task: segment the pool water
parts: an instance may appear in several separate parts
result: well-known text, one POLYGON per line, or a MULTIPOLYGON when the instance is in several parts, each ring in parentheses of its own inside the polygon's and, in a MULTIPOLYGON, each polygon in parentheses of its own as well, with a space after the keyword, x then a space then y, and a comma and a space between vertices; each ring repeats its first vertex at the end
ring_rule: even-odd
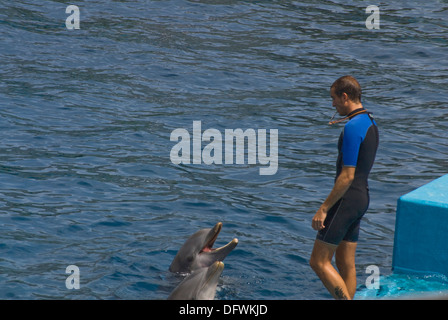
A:
POLYGON ((226 260, 217 295, 217 299, 332 299, 308 264, 316 233, 311 227, 311 219, 333 186, 340 125, 327 126, 334 111, 329 93, 330 84, 344 74, 355 74, 363 87, 363 104, 374 116, 380 130, 380 146, 370 178, 370 208, 362 222, 357 254, 357 274, 360 285, 366 281, 366 266, 377 265, 384 277, 379 296, 413 290, 422 281, 389 277, 384 270, 391 270, 396 206, 397 198, 447 173, 448 133, 448 4, 444 1, 392 1, 380 4, 380 29, 366 29, 366 9, 372 1, 319 0, 315 1, 181 0, 143 1, 76 0, 69 3, 80 9, 80 29, 67 30, 67 2, 51 0, 0 1, 0 233, 0 299, 166 299, 178 279, 167 271, 174 256, 189 235, 222 221, 223 227, 216 246, 238 237, 239 244, 226 260), (273 175, 260 175, 261 164, 175 164, 169 156, 176 142, 170 139, 172 131, 182 128, 192 134, 194 121, 201 121, 202 131, 213 128, 224 135, 226 129, 278 130, 278 170, 273 175), (67 266, 79 267, 80 289, 66 287, 67 266))
POLYGON ((380 276, 379 282, 380 284, 378 289, 372 288, 368 288, 364 285, 359 286, 355 298, 360 300, 365 299, 448 299, 448 279, 446 276, 438 274, 428 275, 422 275, 398 273, 394 273, 384 276, 380 276))

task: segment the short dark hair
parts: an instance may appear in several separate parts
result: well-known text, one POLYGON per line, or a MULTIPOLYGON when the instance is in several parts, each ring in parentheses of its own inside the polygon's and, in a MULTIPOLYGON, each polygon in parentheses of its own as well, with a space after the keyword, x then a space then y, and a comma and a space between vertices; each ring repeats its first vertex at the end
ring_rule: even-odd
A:
POLYGON ((344 93, 346 93, 350 100, 354 102, 361 102, 361 94, 362 92, 361 87, 357 80, 352 76, 348 75, 344 76, 343 76, 338 79, 332 84, 331 88, 335 88, 334 89, 335 94, 339 97, 344 93))

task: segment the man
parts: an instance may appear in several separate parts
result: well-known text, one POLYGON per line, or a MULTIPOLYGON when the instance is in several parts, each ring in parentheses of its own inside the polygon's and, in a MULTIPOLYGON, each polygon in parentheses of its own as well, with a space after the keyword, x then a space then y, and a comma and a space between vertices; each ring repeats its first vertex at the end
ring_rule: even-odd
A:
POLYGON ((367 210, 369 203, 368 177, 374 161, 379 141, 376 123, 363 107, 361 101, 361 88, 357 80, 351 76, 344 76, 335 81, 331 87, 330 92, 334 106, 339 115, 346 117, 329 124, 348 120, 340 136, 338 144, 338 157, 336 165, 336 176, 333 188, 312 219, 312 228, 318 231, 309 264, 335 299, 353 299, 356 289, 355 253, 358 237, 361 218, 367 210), (331 264, 334 253, 338 272, 331 264))

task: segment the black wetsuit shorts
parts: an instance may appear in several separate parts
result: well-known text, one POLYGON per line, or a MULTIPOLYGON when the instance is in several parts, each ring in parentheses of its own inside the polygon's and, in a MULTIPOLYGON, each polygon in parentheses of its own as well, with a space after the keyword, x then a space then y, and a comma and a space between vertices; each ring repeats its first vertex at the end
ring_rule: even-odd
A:
POLYGON ((325 228, 319 231, 316 238, 320 240, 331 244, 338 245, 342 240, 352 242, 357 242, 358 240, 361 219, 364 215, 369 205, 369 197, 368 193, 362 192, 353 192, 347 194, 334 205, 328 212, 324 224, 325 228))

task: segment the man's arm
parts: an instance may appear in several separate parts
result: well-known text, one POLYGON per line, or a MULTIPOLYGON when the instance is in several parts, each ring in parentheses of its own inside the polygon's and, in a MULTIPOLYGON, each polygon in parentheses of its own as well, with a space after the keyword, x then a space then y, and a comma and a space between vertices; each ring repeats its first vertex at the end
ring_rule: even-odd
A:
POLYGON ((342 198, 349 188, 354 178, 356 167, 348 166, 344 166, 342 169, 340 174, 336 180, 332 190, 327 198, 321 206, 315 215, 312 220, 312 225, 313 229, 317 230, 321 230, 325 227, 323 223, 326 217, 328 211, 338 200, 342 198))

